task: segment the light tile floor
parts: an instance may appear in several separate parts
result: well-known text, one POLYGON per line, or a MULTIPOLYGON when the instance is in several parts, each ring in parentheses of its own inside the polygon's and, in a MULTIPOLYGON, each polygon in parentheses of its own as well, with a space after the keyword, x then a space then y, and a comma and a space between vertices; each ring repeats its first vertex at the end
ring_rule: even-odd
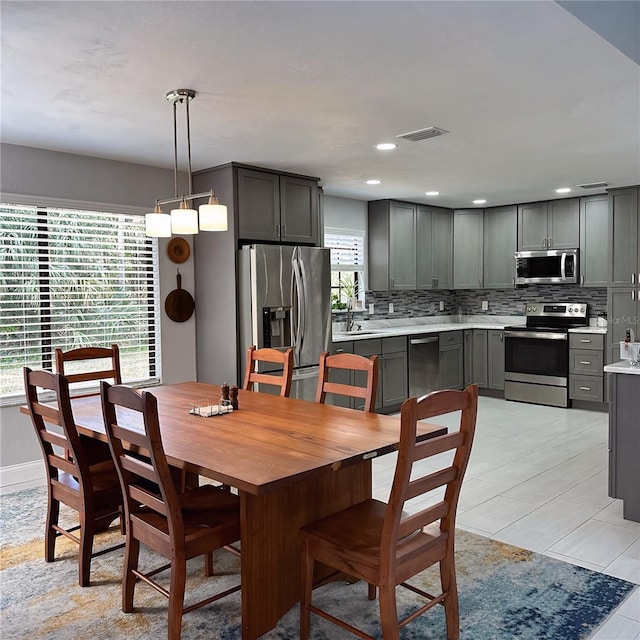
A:
MULTIPOLYGON (((608 497, 608 415, 602 412, 548 407, 481 397, 474 444, 458 507, 457 526, 472 532, 640 584, 640 524, 622 519, 622 502, 608 497)), ((640 589, 636 589, 630 598, 618 608, 592 636, 590 640, 640 640, 640 589)), ((395 456, 388 455, 374 461, 374 496, 383 500, 387 499, 395 465, 395 456)), ((439 460, 425 463, 434 468, 446 458, 442 453, 439 460)), ((453 418, 447 426, 456 424, 453 418)))

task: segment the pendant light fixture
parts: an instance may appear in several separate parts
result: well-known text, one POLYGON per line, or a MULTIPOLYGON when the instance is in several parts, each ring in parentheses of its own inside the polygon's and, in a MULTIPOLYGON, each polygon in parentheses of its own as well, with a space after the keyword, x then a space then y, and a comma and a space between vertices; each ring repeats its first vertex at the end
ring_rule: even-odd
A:
POLYGON ((169 237, 173 234, 189 235, 196 234, 200 231, 226 231, 228 227, 227 218, 227 207, 220 204, 213 191, 193 194, 193 181, 192 177, 189 104, 195 97, 196 91, 189 89, 177 89, 167 93, 166 98, 173 106, 174 158, 174 199, 156 200, 156 205, 153 213, 146 214, 145 218, 146 226, 146 235, 150 237, 169 237), (189 195, 178 196, 178 163, 177 108, 178 104, 185 104, 188 166, 189 195), (191 206, 192 201, 208 196, 208 203, 199 206, 199 212, 191 206), (171 210, 169 215, 162 211, 161 205, 179 203, 178 207, 171 210))

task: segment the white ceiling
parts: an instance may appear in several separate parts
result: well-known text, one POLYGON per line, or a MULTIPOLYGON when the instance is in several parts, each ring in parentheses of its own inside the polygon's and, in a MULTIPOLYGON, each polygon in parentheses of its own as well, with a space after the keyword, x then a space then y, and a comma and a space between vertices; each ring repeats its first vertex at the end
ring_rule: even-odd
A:
MULTIPOLYGON (((554 188, 601 181, 617 186, 640 183, 640 66, 557 3, 549 1, 295 2, 131 2, 39 2, 3 0, 1 4, 2 54, 2 142, 172 168, 173 164, 172 113, 164 97, 169 89, 192 88, 199 93, 191 105, 193 170, 235 161, 320 177, 326 194, 367 199, 394 197, 455 207, 468 207, 473 198, 487 198, 487 206, 557 197, 554 188), (401 140, 395 152, 377 152, 373 145, 433 124, 451 132, 446 136, 416 143, 401 140), (429 200, 423 192, 434 189, 442 195, 429 200), (382 185, 366 186, 368 178, 381 178, 382 185)), ((611 17, 624 3, 604 2, 611 17)), ((621 15, 629 34, 629 19, 621 15)))

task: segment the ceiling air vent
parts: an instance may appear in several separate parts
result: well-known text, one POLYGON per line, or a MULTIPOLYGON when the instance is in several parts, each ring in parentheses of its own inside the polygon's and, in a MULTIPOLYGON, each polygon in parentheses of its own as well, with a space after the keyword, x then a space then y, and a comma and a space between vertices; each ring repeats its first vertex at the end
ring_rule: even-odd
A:
POLYGON ((432 126, 423 129, 402 134, 396 136, 396 138, 401 138, 412 142, 416 142, 439 136, 450 132, 438 127, 432 126))
POLYGON ((588 183, 576 185, 578 187, 584 189, 593 189, 604 188, 608 186, 608 182, 595 182, 593 183, 588 183))

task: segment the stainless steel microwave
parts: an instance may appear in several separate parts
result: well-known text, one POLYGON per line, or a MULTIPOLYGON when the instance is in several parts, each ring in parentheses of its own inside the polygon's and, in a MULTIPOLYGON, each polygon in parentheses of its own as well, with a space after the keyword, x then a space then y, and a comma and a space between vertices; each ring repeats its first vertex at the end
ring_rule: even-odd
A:
POLYGON ((535 284, 574 284, 578 282, 578 249, 567 249, 563 250, 523 251, 515 253, 516 270, 515 285, 535 284))

